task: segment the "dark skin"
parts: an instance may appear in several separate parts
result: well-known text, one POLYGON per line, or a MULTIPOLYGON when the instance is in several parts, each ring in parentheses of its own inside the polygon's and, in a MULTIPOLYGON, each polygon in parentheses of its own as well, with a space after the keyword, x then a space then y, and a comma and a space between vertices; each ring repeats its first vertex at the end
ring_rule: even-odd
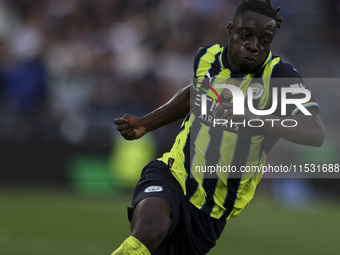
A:
MULTIPOLYGON (((275 35, 277 27, 276 23, 273 19, 257 13, 247 11, 234 19, 234 23, 227 26, 227 33, 230 39, 228 45, 227 58, 231 69, 236 71, 249 72, 259 66, 265 59, 269 52, 271 43, 275 35)), ((146 133, 165 125, 178 119, 184 118, 190 111, 190 85, 180 91, 166 104, 147 115, 141 118, 126 114, 121 118, 114 119, 114 123, 117 125, 117 129, 126 140, 132 140, 140 138, 146 133)), ((149 197, 140 202, 135 208, 131 224, 131 235, 138 239, 153 253, 165 238, 171 226, 171 214, 169 205, 163 199, 156 197, 149 197), (156 210, 149 208, 158 208, 156 210)), ((309 109, 312 115, 308 116, 300 114, 288 118, 297 120, 299 126, 292 128, 284 128, 276 121, 273 128, 270 122, 266 122, 262 128, 269 133, 277 135, 292 142, 302 144, 314 146, 321 146, 324 140, 324 128, 316 110, 309 109)), ((232 108, 232 104, 224 104, 215 110, 214 114, 214 118, 232 119, 236 120, 263 119, 263 116, 256 116, 247 109, 245 109, 245 115, 239 116, 233 115, 232 108)), ((273 116, 266 116, 267 119, 284 119, 283 117, 273 116)))
POLYGON ((190 84, 176 93, 171 100, 159 108, 141 118, 126 114, 121 118, 114 119, 114 123, 117 125, 117 129, 126 140, 132 140, 137 139, 141 137, 148 132, 149 132, 165 125, 174 121, 185 117, 188 113, 190 109, 190 84))
POLYGON ((227 33, 230 37, 228 47, 227 56, 228 62, 232 70, 245 72, 250 72, 261 64, 265 59, 269 53, 271 44, 276 32, 277 26, 274 20, 270 18, 254 12, 246 12, 241 16, 235 17, 233 24, 229 24, 227 28, 227 33))
MULTIPOLYGON (((227 55, 228 62, 232 69, 244 72, 250 72, 261 64, 267 56, 270 50, 270 46, 276 32, 277 28, 275 21, 270 18, 254 12, 246 12, 240 17, 236 17, 233 23, 227 27, 227 33, 230 37, 227 55)), ((316 110, 314 109, 308 109, 312 116, 305 116, 300 112, 295 116, 288 117, 297 121, 298 125, 294 128, 285 128, 279 123, 286 118, 272 115, 264 116, 257 116, 253 114, 247 109, 245 109, 245 114, 241 116, 237 116, 233 115, 232 104, 225 103, 214 111, 214 117, 228 120, 232 119, 236 121, 255 119, 279 119, 280 121, 275 122, 273 127, 271 122, 264 121, 265 125, 261 128, 267 132, 278 136, 292 142, 305 145, 316 146, 321 146, 325 136, 322 122, 316 110)))

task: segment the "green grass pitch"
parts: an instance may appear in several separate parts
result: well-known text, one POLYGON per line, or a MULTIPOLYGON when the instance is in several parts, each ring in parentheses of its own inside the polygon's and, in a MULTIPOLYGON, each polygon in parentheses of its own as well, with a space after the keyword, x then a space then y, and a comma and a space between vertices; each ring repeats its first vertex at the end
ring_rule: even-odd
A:
MULTIPOLYGON (((0 188, 0 255, 9 255, 110 255, 129 234, 129 225, 126 215, 126 208, 129 204, 132 194, 115 194, 107 197, 77 195, 72 192, 60 190, 4 188, 0 188)), ((216 247, 208 254, 253 255, 298 255, 302 254, 315 255, 325 254, 330 255, 340 254, 339 242, 340 220, 340 206, 336 203, 317 204, 312 210, 292 211, 281 208, 260 196, 243 212, 239 218, 230 220, 216 247)))

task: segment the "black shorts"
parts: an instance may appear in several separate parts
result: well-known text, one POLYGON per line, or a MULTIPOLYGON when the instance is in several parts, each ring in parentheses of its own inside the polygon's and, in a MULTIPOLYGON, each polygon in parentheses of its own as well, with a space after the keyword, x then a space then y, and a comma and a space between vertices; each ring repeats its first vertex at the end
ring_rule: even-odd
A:
POLYGON ((204 213, 191 204, 185 196, 179 183, 171 173, 168 167, 164 163, 157 160, 153 160, 143 169, 140 181, 138 183, 133 196, 132 208, 128 208, 128 214, 130 222, 132 218, 133 209, 139 202, 148 197, 155 196, 162 198, 167 201, 171 209, 172 225, 167 237, 154 254, 161 255, 191 255, 204 254, 208 253, 211 248, 215 246, 217 240, 225 227, 226 221, 222 219, 215 219, 204 213))

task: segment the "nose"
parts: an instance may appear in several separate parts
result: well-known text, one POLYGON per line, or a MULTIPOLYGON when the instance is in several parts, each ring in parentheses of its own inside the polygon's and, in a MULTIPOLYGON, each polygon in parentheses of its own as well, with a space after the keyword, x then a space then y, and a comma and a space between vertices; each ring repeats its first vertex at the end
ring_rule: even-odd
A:
POLYGON ((246 46, 247 50, 254 53, 257 53, 259 50, 260 45, 259 44, 259 39, 255 37, 251 37, 253 38, 250 38, 246 46))

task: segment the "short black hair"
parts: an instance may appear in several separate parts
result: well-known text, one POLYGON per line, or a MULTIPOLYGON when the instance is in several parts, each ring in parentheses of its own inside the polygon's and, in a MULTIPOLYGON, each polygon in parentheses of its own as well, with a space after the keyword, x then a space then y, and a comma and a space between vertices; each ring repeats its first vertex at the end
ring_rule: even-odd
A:
POLYGON ((250 11, 258 13, 271 18, 275 21, 278 28, 280 28, 281 23, 283 22, 283 18, 278 19, 277 15, 281 9, 282 8, 274 9, 272 6, 270 0, 260 1, 262 0, 244 0, 239 6, 236 11, 234 16, 234 20, 236 19, 235 18, 247 11, 250 11))

